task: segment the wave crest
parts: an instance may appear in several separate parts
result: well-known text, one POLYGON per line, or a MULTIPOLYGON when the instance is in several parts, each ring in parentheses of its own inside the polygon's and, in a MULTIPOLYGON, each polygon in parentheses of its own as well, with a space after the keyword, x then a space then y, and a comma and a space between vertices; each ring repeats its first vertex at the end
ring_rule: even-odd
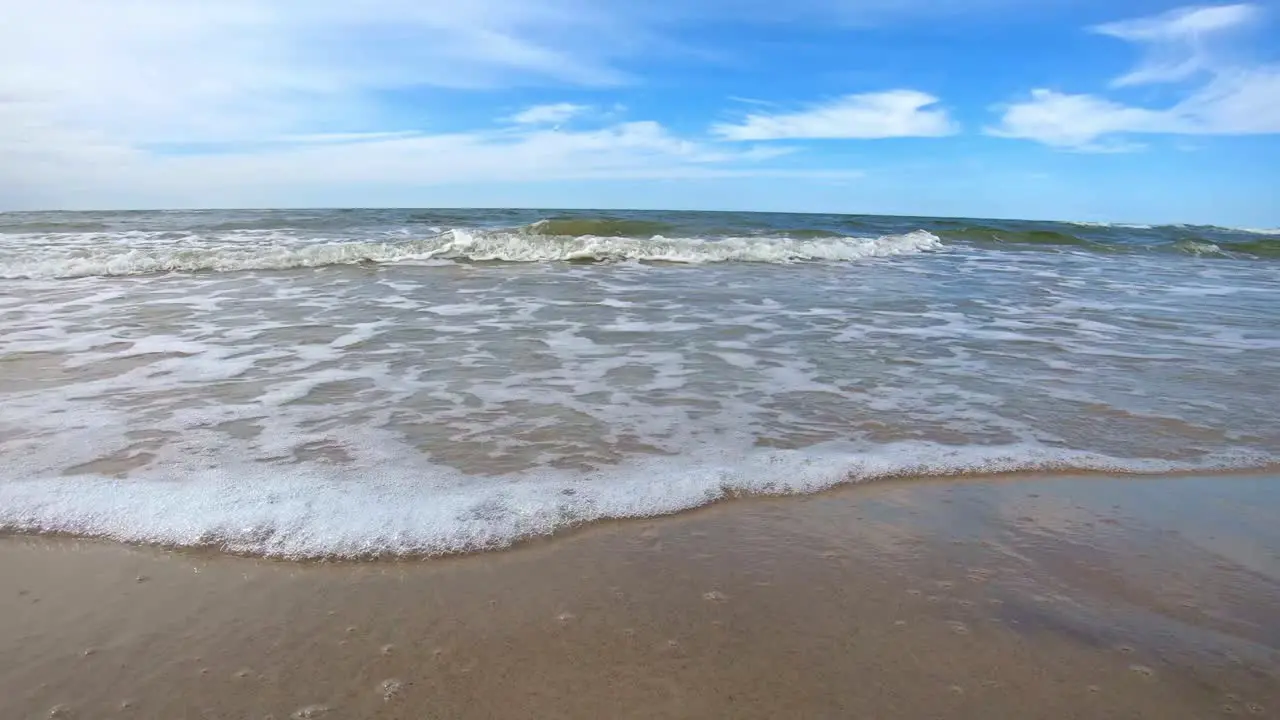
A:
POLYGON ((10 257, 0 256, 0 279, 45 279, 178 273, 272 270, 372 263, 377 264, 430 261, 477 262, 602 262, 635 261, 695 264, 729 262, 781 263, 846 261, 911 254, 941 249, 941 239, 925 230, 873 238, 844 237, 815 239, 777 238, 733 238, 715 239, 650 237, 646 239, 615 237, 546 235, 524 231, 471 231, 454 229, 432 237, 391 242, 348 241, 305 244, 301 242, 226 242, 216 245, 192 246, 180 243, 134 247, 115 245, 27 247, 10 257))
POLYGON ((591 236, 532 236, 522 233, 472 233, 454 229, 447 245, 442 247, 436 257, 459 260, 525 262, 569 261, 640 261, 696 264, 722 262, 784 263, 825 261, 843 261, 917 253, 942 248, 941 240, 931 233, 920 230, 905 234, 868 238, 843 237, 815 239, 744 237, 716 239, 650 237, 646 239, 591 236))

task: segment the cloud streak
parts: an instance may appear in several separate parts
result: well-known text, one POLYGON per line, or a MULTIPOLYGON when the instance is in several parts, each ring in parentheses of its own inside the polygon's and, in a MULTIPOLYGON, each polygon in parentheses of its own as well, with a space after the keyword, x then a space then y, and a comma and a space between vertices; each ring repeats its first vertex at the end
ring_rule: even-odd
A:
POLYGON ((1221 6, 1200 6, 1175 9, 1160 15, 1099 25, 1091 28, 1093 32, 1141 45, 1145 48, 1146 56, 1140 66, 1111 82, 1113 86, 1119 87, 1184 80, 1204 71, 1211 71, 1215 65, 1215 44, 1225 31, 1245 26, 1260 19, 1261 13, 1256 6, 1245 4, 1221 6))
POLYGON ((510 122, 520 125, 553 125, 563 123, 586 112, 591 109, 584 105, 569 103, 555 103, 530 107, 508 118, 510 122))
POLYGON ((246 149, 223 149, 215 153, 157 154, 109 144, 98 149, 96 157, 85 159, 83 142, 74 153, 59 152, 57 142, 29 148, 22 165, 0 168, 0 203, 16 207, 48 207, 58 197, 92 198, 84 203, 58 201, 61 207, 204 207, 290 206, 314 197, 330 203, 347 191, 365 197, 381 188, 417 188, 423 197, 431 197, 430 188, 472 183, 541 183, 553 181, 603 179, 684 179, 769 176, 825 179, 858 177, 858 171, 786 169, 763 164, 788 152, 785 148, 727 147, 680 138, 655 121, 632 121, 586 130, 554 130, 543 126, 439 134, 381 133, 282 137, 265 149, 257 143, 246 149), (87 172, 94 164, 110 164, 111 174, 87 172), (4 187, 19 187, 24 193, 5 196, 4 187))
POLYGON ((724 139, 734 141, 800 139, 878 139, 902 137, 939 137, 954 134, 959 130, 945 110, 935 107, 939 101, 933 95, 913 90, 900 89, 888 91, 849 95, 830 102, 812 106, 802 111, 786 113, 752 113, 739 123, 723 123, 712 126, 712 133, 724 139))

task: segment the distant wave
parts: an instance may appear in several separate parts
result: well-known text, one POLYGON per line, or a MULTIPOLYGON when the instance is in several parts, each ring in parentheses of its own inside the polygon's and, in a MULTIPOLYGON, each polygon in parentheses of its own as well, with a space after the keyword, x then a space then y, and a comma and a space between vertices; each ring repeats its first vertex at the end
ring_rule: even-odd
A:
MULTIPOLYGON (((641 239, 687 235, 689 231, 677 224, 662 221, 604 217, 600 218, 565 217, 540 220, 525 227, 520 231, 543 236, 625 238, 641 239)), ((793 228, 763 228, 769 235, 794 239, 816 239, 849 237, 845 234, 824 228, 797 227, 793 228)), ((730 237, 742 235, 745 227, 717 227, 713 235, 730 237)))
MULTIPOLYGON (((1239 258, 1245 257, 1264 258, 1280 258, 1280 238, 1264 237, 1242 241, 1223 234, 1243 231, 1205 226, 1166 226, 1165 237, 1145 237, 1140 240, 1122 238, 1106 241, 1056 230, 1040 229, 1011 229, 980 225, 968 225, 960 227, 937 230, 940 239, 948 243, 962 243, 983 246, 1006 246, 1010 245, 1078 247, 1105 253, 1144 252, 1174 252, 1200 257, 1239 258)), ((1153 229, 1147 226, 1106 225, 1106 228, 1153 229)), ((1077 226, 1103 228, 1103 223, 1070 223, 1077 226)))
POLYGON ((1223 245, 1223 249, 1235 253, 1241 253, 1266 258, 1280 258, 1280 238, 1247 242, 1235 242, 1223 245))
POLYGON ((1117 223, 1094 221, 1067 221, 1067 224, 1083 227, 1096 228, 1112 228, 1135 229, 1152 229, 1157 226, 1147 224, 1129 223, 1117 223))
POLYGON ((10 221, 0 226, 0 238, 5 234, 18 234, 41 233, 105 232, 110 229, 106 224, 92 221, 38 220, 10 221))
POLYGON ((1211 240, 1197 234, 1180 239, 1173 245, 1178 251, 1195 255, 1208 255, 1224 257, 1232 257, 1251 256, 1257 258, 1280 258, 1280 239, 1263 238, 1241 242, 1237 241, 1211 240))
POLYGON ((1080 227, 1097 228, 1139 229, 1146 230, 1163 228, 1182 229, 1191 229, 1202 228, 1224 232, 1280 236, 1280 228, 1254 228, 1213 225, 1185 224, 1152 225, 1148 224, 1080 221, 1067 221, 1068 224, 1080 227))
POLYGON ((305 244, 300 241, 224 240, 214 247, 206 241, 157 244, 98 243, 84 246, 32 243, 0 256, 0 279, 45 279, 106 276, 308 268, 337 265, 400 263, 418 261, 492 262, 585 262, 640 261, 695 264, 733 262, 776 263, 845 261, 919 253, 943 248, 939 237, 924 231, 873 238, 847 237, 804 239, 785 237, 746 237, 715 239, 650 237, 642 238, 546 234, 546 224, 508 231, 451 230, 432 237, 389 242, 345 241, 305 244))
POLYGON ((1093 248, 1105 248, 1103 244, 1060 231, 1034 229, 1030 230, 1010 230, 994 227, 976 225, 938 232, 943 240, 983 243, 988 242, 1011 244, 1059 245, 1082 246, 1093 248))
POLYGON ((1268 236, 1274 236, 1280 238, 1280 228, 1260 228, 1222 228, 1222 229, 1241 233, 1254 234, 1268 236))
POLYGON ((1222 233, 1229 233, 1255 235, 1274 236, 1280 239, 1280 228, 1254 228, 1199 224, 1174 224, 1160 227, 1189 231, 1208 231, 1222 233))

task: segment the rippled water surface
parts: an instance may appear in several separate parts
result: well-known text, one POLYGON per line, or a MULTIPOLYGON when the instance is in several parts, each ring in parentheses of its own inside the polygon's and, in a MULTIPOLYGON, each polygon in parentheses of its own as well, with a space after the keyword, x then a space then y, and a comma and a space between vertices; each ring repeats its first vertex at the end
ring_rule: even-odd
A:
POLYGON ((522 211, 213 211, 152 213, 0 215, 0 526, 296 556, 443 552, 493 547, 590 519, 668 513, 741 492, 807 492, 843 482, 899 475, 985 473, 1038 468, 1148 472, 1272 468, 1280 458, 1280 235, 1218 228, 1105 226, 935 219, 706 213, 565 213, 522 211))

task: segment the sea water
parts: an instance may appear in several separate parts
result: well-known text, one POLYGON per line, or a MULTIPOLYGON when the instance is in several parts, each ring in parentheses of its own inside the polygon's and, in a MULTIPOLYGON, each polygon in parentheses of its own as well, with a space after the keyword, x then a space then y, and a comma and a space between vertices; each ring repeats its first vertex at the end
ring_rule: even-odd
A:
POLYGON ((289 557, 431 554, 495 548, 601 518, 663 515, 739 495, 803 493, 878 478, 1044 471, 1155 473, 1274 469, 1280 462, 1280 232, 1220 228, 741 213, 353 210, 0 214, 0 529, 54 532, 289 557))

